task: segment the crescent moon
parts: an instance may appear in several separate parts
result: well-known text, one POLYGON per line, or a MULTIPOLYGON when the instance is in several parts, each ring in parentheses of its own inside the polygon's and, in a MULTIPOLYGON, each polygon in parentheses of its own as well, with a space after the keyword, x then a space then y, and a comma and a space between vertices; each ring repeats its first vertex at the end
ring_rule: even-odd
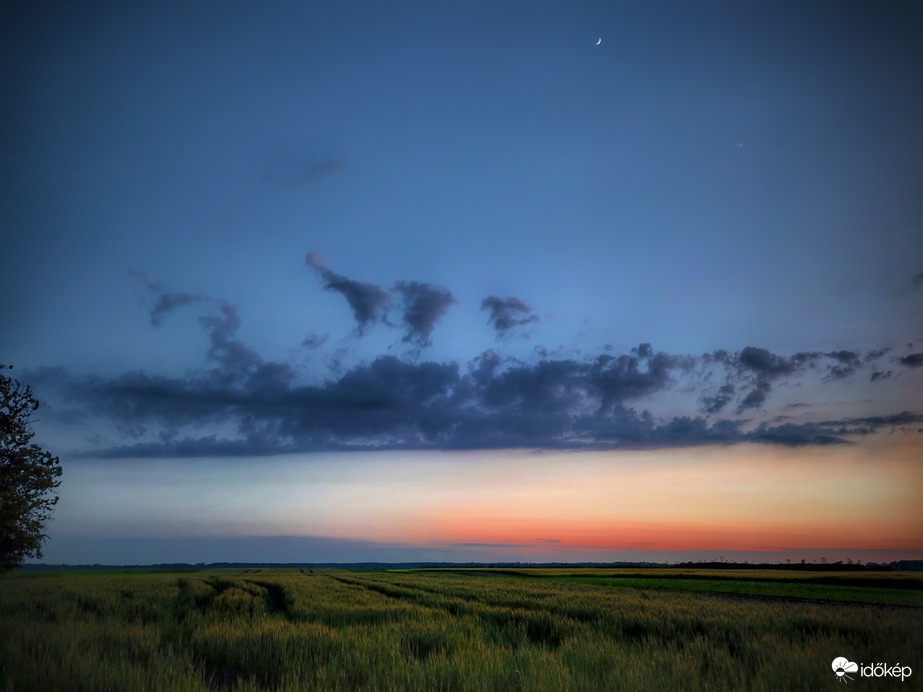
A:
POLYGON ((599 37, 597 43, 596 41, 596 45, 600 45, 602 40, 601 37, 599 37))

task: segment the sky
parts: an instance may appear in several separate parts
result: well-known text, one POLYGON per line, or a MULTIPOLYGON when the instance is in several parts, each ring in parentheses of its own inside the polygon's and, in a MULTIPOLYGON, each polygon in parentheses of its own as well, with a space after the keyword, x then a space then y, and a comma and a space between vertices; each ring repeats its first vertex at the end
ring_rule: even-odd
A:
POLYGON ((64 473, 42 560, 51 563, 470 561, 882 560, 923 558, 923 129, 923 8, 916 2, 397 2, 159 3, 7 3, 0 11, 0 224, 2 235, 0 357, 43 403, 34 422, 36 441, 60 457, 64 473))

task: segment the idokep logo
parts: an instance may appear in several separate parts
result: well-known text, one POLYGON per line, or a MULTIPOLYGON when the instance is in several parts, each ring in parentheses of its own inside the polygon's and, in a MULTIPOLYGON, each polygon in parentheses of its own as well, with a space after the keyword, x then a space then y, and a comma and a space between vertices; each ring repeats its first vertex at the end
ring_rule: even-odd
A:
POLYGON ((858 671, 858 666, 855 662, 851 662, 843 657, 836 657, 832 663, 832 667, 837 677, 839 682, 845 682, 854 679, 846 673, 854 673, 858 671))
POLYGON ((855 679, 847 673, 859 673, 861 677, 881 678, 886 677, 898 678, 903 681, 912 674, 911 666, 902 666, 898 663, 893 666, 887 663, 859 664, 850 661, 844 657, 836 657, 832 663, 832 668, 839 682, 845 682, 855 679))

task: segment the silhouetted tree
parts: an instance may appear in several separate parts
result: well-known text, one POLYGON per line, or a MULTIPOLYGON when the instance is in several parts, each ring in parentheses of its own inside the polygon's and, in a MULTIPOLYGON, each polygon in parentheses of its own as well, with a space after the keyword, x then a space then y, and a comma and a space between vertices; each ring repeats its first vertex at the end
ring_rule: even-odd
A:
POLYGON ((44 525, 51 516, 53 508, 59 498, 52 493, 60 484, 61 469, 59 459, 30 441, 34 434, 28 421, 40 404, 33 396, 31 388, 7 376, 3 371, 13 367, 0 365, 0 573, 21 564, 25 557, 41 557, 41 544, 47 537, 43 532, 44 525))

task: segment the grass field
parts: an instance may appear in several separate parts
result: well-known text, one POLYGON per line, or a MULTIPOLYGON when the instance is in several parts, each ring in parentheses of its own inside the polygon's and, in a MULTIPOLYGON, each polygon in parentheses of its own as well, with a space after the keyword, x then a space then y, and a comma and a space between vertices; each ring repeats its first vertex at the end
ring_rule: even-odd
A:
POLYGON ((909 665, 917 672, 907 680, 854 680, 857 689, 920 689, 923 668, 923 582, 919 576, 897 573, 812 573, 777 571, 613 570, 467 570, 387 571, 231 569, 181 572, 67 573, 16 572, 0 580, 0 690, 239 690, 356 689, 511 690, 608 689, 635 690, 831 690, 838 681, 829 664, 835 658, 909 665))

